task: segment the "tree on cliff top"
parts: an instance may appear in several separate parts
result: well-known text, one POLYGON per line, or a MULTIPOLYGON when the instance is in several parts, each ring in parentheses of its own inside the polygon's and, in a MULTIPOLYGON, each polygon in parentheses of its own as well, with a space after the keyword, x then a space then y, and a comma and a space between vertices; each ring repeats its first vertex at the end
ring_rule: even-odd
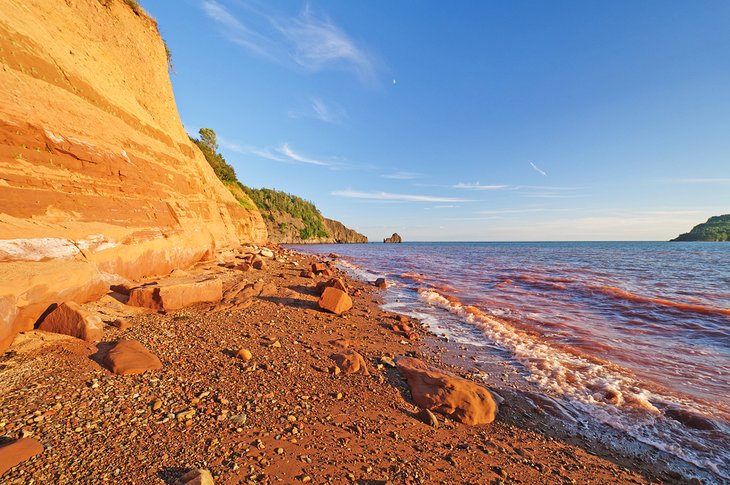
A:
POLYGON ((220 180, 227 182, 238 182, 235 172, 232 166, 227 163, 222 155, 218 151, 217 137, 214 131, 210 128, 201 128, 199 131, 199 140, 190 136, 190 140, 198 146, 220 180))

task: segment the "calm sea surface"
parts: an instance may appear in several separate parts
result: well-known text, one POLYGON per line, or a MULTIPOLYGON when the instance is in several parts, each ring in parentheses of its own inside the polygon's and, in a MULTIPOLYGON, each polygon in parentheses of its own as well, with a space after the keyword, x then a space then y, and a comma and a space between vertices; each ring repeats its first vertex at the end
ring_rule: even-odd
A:
POLYGON ((694 464, 713 470, 720 480, 730 478, 730 243, 609 242, 605 243, 426 243, 294 246, 297 251, 322 254, 334 252, 342 256, 341 263, 356 275, 367 279, 385 275, 394 285, 386 291, 387 308, 418 318, 435 333, 482 348, 485 355, 499 355, 542 392, 561 401, 571 411, 584 414, 694 464))

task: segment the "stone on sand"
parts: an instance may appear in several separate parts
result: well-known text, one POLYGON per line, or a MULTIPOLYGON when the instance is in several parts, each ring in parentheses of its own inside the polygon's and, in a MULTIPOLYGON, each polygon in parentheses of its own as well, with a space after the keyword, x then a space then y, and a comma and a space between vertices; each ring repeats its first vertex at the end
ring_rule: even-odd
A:
POLYGON ((7 471, 13 467, 43 452, 43 446, 37 440, 30 438, 22 438, 4 445, 0 445, 0 477, 7 471))
POLYGON ((108 352, 104 360, 105 366, 112 372, 119 375, 141 374, 149 370, 157 370, 162 368, 162 363, 157 357, 146 349, 140 342, 133 340, 121 340, 114 345, 108 352))
POLYGON ((419 359, 408 357, 397 358, 397 366, 400 373, 408 382, 413 400, 418 406, 448 416, 453 419, 468 425, 475 425, 491 423, 497 414, 498 407, 491 393, 485 388, 471 381, 457 377, 430 366, 419 359))
POLYGON ((379 288, 387 288, 388 284, 385 278, 378 278, 374 283, 375 286, 379 288))
POLYGON ((195 469, 188 472, 179 479, 178 484, 183 485, 214 485, 214 480, 212 475, 209 470, 203 469, 195 469))
POLYGON ((103 325, 101 317, 82 309, 81 306, 73 302, 64 302, 47 315, 38 328, 40 330, 68 335, 90 342, 97 342, 101 340, 103 336, 103 325))
POLYGON ((222 284, 221 280, 214 278, 199 280, 180 280, 165 284, 157 284, 142 286, 131 290, 128 305, 159 310, 168 310, 179 309, 199 303, 216 302, 222 300, 222 284))
POLYGON ((353 304, 351 298, 342 290, 332 287, 327 287, 323 292, 318 302, 319 307, 325 310, 339 315, 351 309, 353 304))
POLYGON ((359 373, 370 376, 367 365, 362 355, 353 350, 350 349, 340 353, 333 354, 331 357, 344 374, 352 374, 359 373))

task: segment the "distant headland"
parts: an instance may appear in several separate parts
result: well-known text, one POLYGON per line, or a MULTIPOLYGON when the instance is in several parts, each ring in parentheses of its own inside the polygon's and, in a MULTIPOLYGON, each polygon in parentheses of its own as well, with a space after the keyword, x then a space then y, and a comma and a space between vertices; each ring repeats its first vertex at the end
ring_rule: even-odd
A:
POLYGON ((710 217, 706 222, 696 225, 690 232, 682 234, 671 240, 675 242, 690 241, 698 241, 725 242, 730 240, 730 214, 710 217))
POLYGON ((390 237, 386 238, 384 238, 383 242, 386 243, 399 243, 403 242, 401 236, 397 233, 393 233, 390 237))

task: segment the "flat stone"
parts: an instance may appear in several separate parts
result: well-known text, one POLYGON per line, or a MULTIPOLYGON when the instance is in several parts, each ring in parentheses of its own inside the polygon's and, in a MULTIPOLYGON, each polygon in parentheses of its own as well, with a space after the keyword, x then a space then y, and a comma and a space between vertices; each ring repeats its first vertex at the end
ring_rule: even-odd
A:
POLYGON ((143 307, 158 310, 170 310, 182 308, 199 303, 216 302, 222 300, 222 282, 218 279, 212 278, 203 280, 180 280, 165 284, 158 284, 139 287, 131 290, 128 304, 132 306, 143 307))
POLYGON ((43 446, 37 440, 30 438, 22 438, 0 447, 0 477, 8 470, 38 454, 43 453, 43 446))
POLYGON ((121 340, 114 345, 108 352, 104 360, 105 366, 112 372, 119 375, 123 375, 140 374, 150 370, 157 370, 162 368, 162 363, 157 357, 146 349, 140 342, 133 340, 121 340))
POLYGON ((97 342, 103 339, 103 323, 100 316, 86 311, 79 305, 73 302, 65 302, 60 305, 49 314, 45 318, 38 328, 44 331, 68 335, 90 342, 97 342))

